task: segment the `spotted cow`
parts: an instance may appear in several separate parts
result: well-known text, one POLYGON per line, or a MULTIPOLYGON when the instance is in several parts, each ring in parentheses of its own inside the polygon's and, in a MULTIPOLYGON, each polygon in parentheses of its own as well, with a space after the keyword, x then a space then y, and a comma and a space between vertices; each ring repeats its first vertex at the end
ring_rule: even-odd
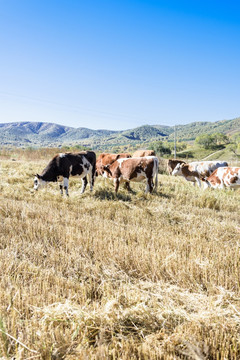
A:
POLYGON ((218 188, 222 189, 227 188, 235 189, 240 188, 240 167, 223 167, 216 169, 210 176, 202 179, 204 182, 204 187, 205 189, 209 187, 214 188, 214 189, 218 188))
POLYGON ((60 191, 63 195, 63 187, 68 197, 69 177, 78 175, 82 180, 82 186, 81 193, 84 193, 87 183, 87 176, 88 174, 90 185, 90 191, 92 191, 94 183, 95 176, 96 160, 96 154, 92 151, 83 151, 78 153, 61 153, 55 156, 49 163, 43 171, 41 175, 37 174, 34 179, 34 188, 36 191, 40 187, 44 185, 48 182, 56 182, 62 179, 62 183, 60 185, 60 191))
POLYGON ((222 167, 228 166, 228 163, 224 161, 204 161, 200 162, 192 162, 188 164, 180 163, 176 165, 176 166, 172 172, 172 175, 177 176, 182 176, 188 181, 193 182, 193 184, 197 183, 200 188, 201 186, 201 180, 206 177, 210 176, 217 168, 222 167))
POLYGON ((147 157, 129 158, 125 158, 119 159, 112 163, 111 165, 103 166, 102 170, 105 176, 113 179, 115 186, 115 192, 117 193, 119 186, 120 182, 127 182, 132 181, 139 182, 145 179, 147 183, 146 186, 146 192, 152 192, 154 185, 157 190, 158 178, 158 158, 154 156, 149 156, 147 157), (155 176, 155 184, 152 183, 155 176))

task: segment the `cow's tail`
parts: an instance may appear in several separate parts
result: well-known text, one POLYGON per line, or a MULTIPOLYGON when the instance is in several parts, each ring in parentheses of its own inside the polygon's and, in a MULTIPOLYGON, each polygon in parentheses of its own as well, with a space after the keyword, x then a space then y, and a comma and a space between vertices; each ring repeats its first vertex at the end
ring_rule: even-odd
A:
POLYGON ((154 190, 157 191, 158 183, 158 174, 159 162, 157 156, 154 160, 154 172, 153 177, 155 174, 155 179, 154 190))

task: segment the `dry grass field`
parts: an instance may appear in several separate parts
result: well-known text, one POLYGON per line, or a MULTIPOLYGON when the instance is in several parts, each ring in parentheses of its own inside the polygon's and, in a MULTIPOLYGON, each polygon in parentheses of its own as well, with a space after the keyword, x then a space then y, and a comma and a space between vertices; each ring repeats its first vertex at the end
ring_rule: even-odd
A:
POLYGON ((159 174, 159 188, 156 194, 144 194, 144 184, 133 184, 134 193, 129 195, 121 186, 119 194, 115 196, 112 184, 98 177, 92 194, 87 186, 85 194, 80 195, 81 182, 76 178, 70 178, 69 198, 61 197, 57 184, 51 184, 45 189, 34 192, 32 175, 42 170, 51 158, 45 154, 22 154, 20 150, 15 162, 5 157, 0 163, 0 359, 125 359, 240 359, 240 191, 201 190, 179 178, 159 174))

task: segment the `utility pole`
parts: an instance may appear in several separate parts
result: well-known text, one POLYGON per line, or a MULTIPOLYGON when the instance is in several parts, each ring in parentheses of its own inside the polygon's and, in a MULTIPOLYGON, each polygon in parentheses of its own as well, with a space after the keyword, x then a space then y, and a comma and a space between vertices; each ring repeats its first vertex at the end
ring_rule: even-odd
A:
POLYGON ((174 159, 176 159, 176 125, 174 125, 174 159))

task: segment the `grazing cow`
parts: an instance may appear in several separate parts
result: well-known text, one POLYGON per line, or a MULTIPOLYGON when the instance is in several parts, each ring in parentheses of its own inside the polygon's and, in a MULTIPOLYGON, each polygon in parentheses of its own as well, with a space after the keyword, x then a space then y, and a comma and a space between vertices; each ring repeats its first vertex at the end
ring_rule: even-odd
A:
MULTIPOLYGON (((127 153, 112 154, 110 153, 103 153, 99 155, 96 162, 96 176, 101 175, 105 177, 106 177, 103 170, 103 166, 111 165, 113 163, 117 160, 123 158, 131 158, 131 154, 127 153)), ((129 182, 125 182, 125 186, 128 191, 131 192, 131 190, 129 182)))
POLYGON ((115 192, 117 193, 119 186, 120 182, 126 182, 133 181, 138 182, 146 179, 147 183, 145 192, 152 192, 153 188, 153 179, 155 175, 155 189, 157 188, 158 180, 158 158, 153 156, 148 157, 130 158, 125 158, 119 159, 110 165, 104 166, 102 168, 106 177, 112 178, 114 182, 115 186, 115 192))
POLYGON ((90 190, 92 191, 94 183, 95 176, 96 160, 96 154, 92 151, 83 151, 78 153, 61 153, 57 155, 51 160, 47 166, 43 171, 41 175, 37 174, 34 180, 34 189, 37 190, 40 186, 44 185, 48 182, 55 182, 63 178, 62 184, 60 184, 60 191, 63 195, 63 187, 68 197, 68 193, 69 175, 73 176, 78 175, 82 180, 82 186, 81 193, 84 193, 87 183, 87 175, 89 176, 90 190))
POLYGON ((186 162, 182 160, 173 159, 169 159, 168 162, 168 170, 170 175, 171 175, 177 164, 186 164, 186 162))
POLYGON ((154 150, 139 150, 135 151, 133 155, 131 156, 135 158, 136 157, 143 157, 150 156, 154 156, 156 155, 154 150))
POLYGON ((131 154, 127 153, 112 154, 110 153, 103 153, 99 155, 96 161, 96 175, 103 175, 103 173, 102 166, 111 164, 115 161, 121 158, 131 158, 131 154))
POLYGON ((230 188, 235 189, 239 187, 240 187, 240 167, 220 167, 215 170, 210 176, 202 179, 204 182, 204 186, 205 190, 208 187, 224 189, 225 188, 230 188))
POLYGON ((177 176, 183 176, 187 181, 191 181, 195 185, 196 181, 198 185, 200 187, 201 187, 201 183, 200 178, 201 180, 204 178, 210 176, 213 172, 215 170, 220 167, 223 167, 228 166, 228 163, 223 161, 204 161, 200 162, 192 162, 188 164, 177 164, 175 168, 172 172, 172 175, 177 176))

